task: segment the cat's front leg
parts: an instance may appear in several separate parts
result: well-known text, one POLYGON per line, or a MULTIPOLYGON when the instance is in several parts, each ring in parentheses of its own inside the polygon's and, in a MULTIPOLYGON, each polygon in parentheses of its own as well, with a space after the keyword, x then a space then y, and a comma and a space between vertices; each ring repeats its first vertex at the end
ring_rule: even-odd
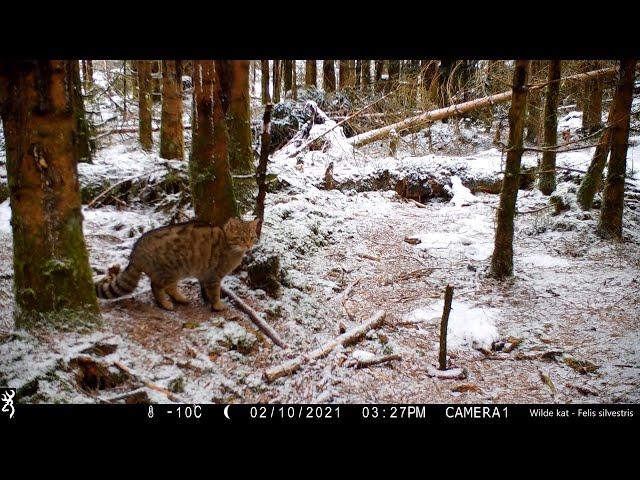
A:
POLYGON ((206 294, 211 304, 213 311, 221 311, 227 308, 221 301, 220 296, 221 281, 217 279, 213 279, 205 283, 205 288, 206 294))

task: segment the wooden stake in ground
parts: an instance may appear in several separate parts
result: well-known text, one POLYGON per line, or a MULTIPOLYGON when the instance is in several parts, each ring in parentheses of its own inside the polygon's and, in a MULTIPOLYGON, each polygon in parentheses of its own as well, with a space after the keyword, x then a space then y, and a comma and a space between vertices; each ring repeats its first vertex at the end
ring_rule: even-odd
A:
POLYGON ((259 163, 256 173, 256 180, 258 187, 258 194, 256 202, 256 209, 255 213, 256 217, 260 219, 257 229, 257 236, 260 238, 264 217, 264 203, 267 189, 266 182, 266 175, 268 159, 268 151, 270 143, 270 124, 272 105, 273 104, 269 103, 265 106, 265 110, 263 118, 263 129, 261 139, 261 147, 259 163))
POLYGON ((241 311, 246 314, 253 323, 278 346, 282 348, 287 348, 286 344, 272 328, 263 320, 258 316, 257 312, 250 307, 244 302, 233 292, 225 286, 221 286, 221 292, 234 302, 235 306, 241 311))
POLYGON ((377 328, 383 324, 387 312, 379 310, 371 317, 362 324, 349 330, 332 341, 313 351, 306 355, 299 356, 280 365, 266 370, 263 376, 266 382, 272 382, 277 379, 291 374, 299 370, 304 363, 324 357, 339 345, 346 346, 356 343, 364 337, 369 330, 377 328))
POLYGON ((446 359, 447 355, 447 334, 448 324, 452 301, 453 293, 453 287, 447 284, 445 291, 445 300, 442 318, 440 328, 440 339, 439 362, 439 366, 440 370, 447 370, 447 363, 446 359))

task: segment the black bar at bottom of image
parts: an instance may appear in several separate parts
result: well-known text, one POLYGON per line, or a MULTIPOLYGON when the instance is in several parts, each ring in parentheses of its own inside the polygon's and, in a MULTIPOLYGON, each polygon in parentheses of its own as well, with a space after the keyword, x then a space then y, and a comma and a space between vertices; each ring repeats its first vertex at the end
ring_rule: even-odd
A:
POLYGON ((69 423, 86 422, 149 425, 158 424, 249 425, 302 424, 344 424, 357 425, 396 424, 447 425, 462 424, 517 424, 530 425, 559 424, 574 425, 605 424, 639 425, 640 410, 637 404, 596 405, 592 404, 498 404, 494 405, 410 404, 234 404, 226 405, 196 404, 107 405, 100 404, 13 404, 14 410, 4 407, 0 415, 0 424, 27 425, 44 425, 54 423, 69 423))

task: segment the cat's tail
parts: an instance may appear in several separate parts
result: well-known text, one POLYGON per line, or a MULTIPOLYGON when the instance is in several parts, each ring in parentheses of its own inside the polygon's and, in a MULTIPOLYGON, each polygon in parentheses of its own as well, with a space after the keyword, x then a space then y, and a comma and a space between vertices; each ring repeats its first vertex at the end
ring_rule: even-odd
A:
POLYGON ((135 289, 140 279, 142 272, 130 262, 126 269, 120 273, 120 266, 116 265, 109 268, 107 276, 95 283, 96 293, 99 298, 106 299, 111 299, 120 297, 132 293, 135 289))

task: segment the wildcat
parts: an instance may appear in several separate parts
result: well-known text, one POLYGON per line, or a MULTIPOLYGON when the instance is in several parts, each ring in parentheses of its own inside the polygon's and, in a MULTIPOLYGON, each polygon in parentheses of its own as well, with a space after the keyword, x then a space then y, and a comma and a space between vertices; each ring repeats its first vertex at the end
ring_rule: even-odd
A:
POLYGON ((213 310, 221 310, 225 308, 220 299, 220 289, 222 278, 232 272, 241 262, 246 251, 252 248, 257 239, 256 230, 259 220, 245 221, 232 218, 222 228, 195 221, 161 227, 145 233, 134 244, 127 267, 121 273, 119 266, 111 267, 107 276, 95 283, 97 297, 109 299, 120 297, 134 291, 143 272, 150 278, 152 291, 157 302, 166 310, 174 310, 172 300, 179 303, 188 303, 188 299, 178 290, 177 282, 183 278, 194 277, 200 281, 202 297, 211 303, 213 310))

